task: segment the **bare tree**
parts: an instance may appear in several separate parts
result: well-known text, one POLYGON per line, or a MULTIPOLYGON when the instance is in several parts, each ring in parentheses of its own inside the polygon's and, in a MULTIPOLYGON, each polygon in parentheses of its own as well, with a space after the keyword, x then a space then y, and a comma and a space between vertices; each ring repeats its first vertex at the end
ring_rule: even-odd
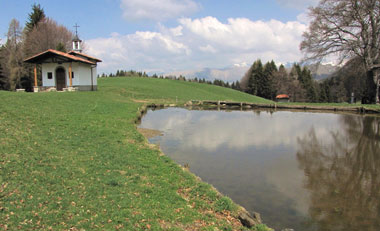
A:
POLYGON ((70 50, 71 46, 71 42, 73 34, 65 26, 59 25, 53 20, 49 18, 45 18, 39 22, 37 26, 32 29, 27 35, 25 39, 24 46, 24 51, 26 56, 30 56, 47 50, 48 49, 57 49, 59 46, 61 50, 63 45, 66 50, 70 50))
POLYGON ((247 91, 248 89, 248 82, 252 74, 253 70, 253 64, 247 71, 242 78, 240 82, 240 86, 243 91, 247 91))
POLYGON ((21 87, 21 79, 24 74, 22 66, 23 64, 22 41, 22 28, 20 25, 18 20, 12 19, 9 25, 7 36, 7 41, 4 47, 5 68, 7 69, 8 75, 8 81, 10 85, 10 89, 14 91, 17 87, 21 87))
POLYGON ((374 81, 376 85, 376 102, 379 103, 379 97, 378 92, 379 86, 380 64, 379 60, 380 40, 380 0, 321 0, 318 6, 310 9, 310 15, 312 21, 307 32, 303 35, 304 39, 300 46, 301 50, 306 53, 305 59, 319 62, 324 58, 330 55, 338 55, 340 62, 356 57, 360 58, 364 64, 368 73, 372 72, 374 81))

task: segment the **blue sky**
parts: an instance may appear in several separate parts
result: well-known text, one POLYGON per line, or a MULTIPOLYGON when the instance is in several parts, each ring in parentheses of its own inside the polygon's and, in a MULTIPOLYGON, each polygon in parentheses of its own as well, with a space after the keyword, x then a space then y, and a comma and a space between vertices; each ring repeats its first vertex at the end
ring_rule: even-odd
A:
POLYGON ((119 68, 159 72, 170 72, 197 69, 208 67, 215 68, 220 68, 251 63, 258 58, 269 60, 273 59, 279 63, 298 61, 301 57, 298 46, 307 27, 304 17, 308 6, 315 5, 317 0, 161 0, 67 0, 63 1, 51 0, 0 0, 0 37, 4 40, 10 20, 15 17, 23 26, 31 10, 32 3, 39 3, 44 9, 47 16, 52 18, 72 31, 75 23, 80 24, 79 33, 80 37, 85 41, 86 52, 101 58, 104 62, 99 65, 99 70, 106 72, 113 71, 119 68))

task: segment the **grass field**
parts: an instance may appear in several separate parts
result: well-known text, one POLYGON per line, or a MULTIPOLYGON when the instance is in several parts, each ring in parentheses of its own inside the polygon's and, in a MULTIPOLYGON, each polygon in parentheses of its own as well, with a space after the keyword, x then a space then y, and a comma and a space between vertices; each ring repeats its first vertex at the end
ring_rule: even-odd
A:
POLYGON ((108 93, 112 92, 129 99, 134 99, 145 100, 156 103, 175 103, 178 99, 178 103, 182 104, 190 100, 220 100, 242 102, 271 103, 272 101, 261 98, 230 89, 212 85, 195 83, 182 81, 178 81, 163 79, 141 78, 116 78, 100 79, 100 90, 108 93))
POLYGON ((229 230, 244 229, 233 215, 237 213, 237 207, 229 198, 221 196, 208 185, 200 181, 193 175, 180 167, 154 147, 150 146, 142 135, 137 132, 134 122, 138 110, 144 102, 161 103, 181 103, 191 100, 225 100, 264 103, 269 101, 229 89, 203 84, 167 80, 140 78, 111 78, 99 80, 99 90, 95 92, 72 92, 26 93, 0 92, 0 229, 17 230, 136 230, 197 230, 229 230))

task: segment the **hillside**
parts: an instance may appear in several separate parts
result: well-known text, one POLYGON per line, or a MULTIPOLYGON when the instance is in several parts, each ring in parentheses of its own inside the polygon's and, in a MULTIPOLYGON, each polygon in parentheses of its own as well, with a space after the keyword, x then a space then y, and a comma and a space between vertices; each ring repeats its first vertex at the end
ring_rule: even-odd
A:
POLYGON ((0 228, 7 230, 50 230, 139 230, 143 229, 188 230, 200 229, 213 230, 229 230, 244 229, 235 217, 239 209, 230 199, 215 192, 210 185, 200 182, 194 175, 184 170, 160 152, 158 148, 148 144, 143 136, 137 132, 134 122, 139 107, 145 102, 169 103, 186 101, 192 99, 203 99, 260 102, 267 101, 262 99, 229 89, 203 84, 167 80, 136 78, 108 78, 99 80, 99 91, 95 92, 20 93, 0 91, 0 166, 1 172, 0 199, 0 228))
POLYGON ((190 100, 220 100, 241 102, 270 103, 272 101, 238 91, 213 85, 196 83, 190 82, 164 79, 142 78, 107 78, 103 79, 99 79, 100 90, 112 94, 119 94, 129 99, 143 100, 148 102, 163 103, 177 103, 184 103, 190 100))

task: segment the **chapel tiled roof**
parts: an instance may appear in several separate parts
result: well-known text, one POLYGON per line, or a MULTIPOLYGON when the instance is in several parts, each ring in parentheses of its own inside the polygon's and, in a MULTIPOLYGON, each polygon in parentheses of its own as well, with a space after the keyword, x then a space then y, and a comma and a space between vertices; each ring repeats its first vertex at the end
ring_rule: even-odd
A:
POLYGON ((97 62, 102 62, 102 60, 95 58, 86 54, 74 51, 71 51, 67 53, 73 55, 78 55, 86 57, 93 60, 97 62))
POLYGON ((63 52, 52 49, 49 49, 45 51, 28 58, 23 61, 26 62, 33 63, 37 63, 41 62, 41 60, 48 58, 53 55, 61 56, 75 62, 80 62, 95 65, 97 61, 93 62, 80 57, 63 52))

